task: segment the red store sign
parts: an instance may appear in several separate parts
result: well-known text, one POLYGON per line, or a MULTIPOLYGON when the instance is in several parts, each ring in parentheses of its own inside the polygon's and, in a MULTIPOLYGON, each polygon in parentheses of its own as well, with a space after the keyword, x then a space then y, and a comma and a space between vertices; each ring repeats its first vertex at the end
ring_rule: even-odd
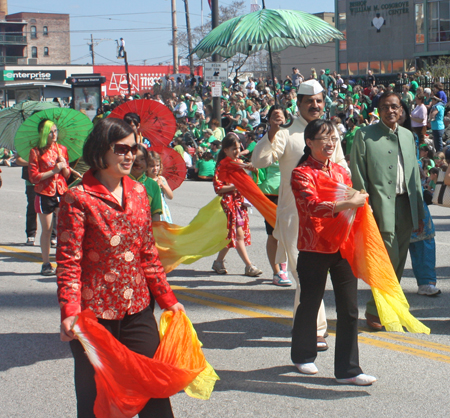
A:
MULTIPOLYGON (((173 66, 137 66, 129 65, 131 92, 133 94, 146 92, 151 90, 156 80, 163 78, 166 74, 170 75, 173 74, 173 66)), ((110 66, 94 66, 94 73, 98 73, 106 78, 106 82, 102 87, 103 94, 110 96, 122 94, 128 94, 127 76, 123 65, 112 65, 110 66)), ((179 66, 179 72, 189 76, 190 71, 188 66, 179 66)), ((204 68, 200 66, 195 68, 195 75, 201 76, 204 68)))

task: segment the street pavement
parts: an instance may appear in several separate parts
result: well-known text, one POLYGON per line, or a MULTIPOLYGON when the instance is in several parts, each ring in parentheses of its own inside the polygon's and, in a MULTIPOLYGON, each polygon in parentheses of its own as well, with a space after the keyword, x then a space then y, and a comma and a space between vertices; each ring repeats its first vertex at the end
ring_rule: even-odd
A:
MULTIPOLYGON (((203 342, 205 355, 220 377, 209 401, 190 398, 183 392, 171 397, 175 417, 275 417, 280 418, 303 417, 450 417, 449 383, 450 379, 450 267, 450 208, 430 207, 436 226, 438 287, 442 289, 442 295, 432 298, 416 295, 417 287, 409 260, 401 283, 413 314, 431 328, 431 335, 371 332, 365 326, 363 309, 371 291, 363 282, 359 281, 360 332, 359 336, 360 362, 364 371, 377 377, 378 381, 370 387, 345 386, 336 383, 333 374, 336 312, 332 288, 329 280, 324 297, 329 325, 329 350, 319 354, 316 363, 320 372, 314 376, 300 375, 290 361, 290 336, 295 288, 278 288, 270 283, 272 276, 265 252, 265 231, 262 216, 254 210, 250 217, 252 244, 248 250, 251 260, 265 272, 256 279, 243 276, 244 266, 233 249, 227 257, 228 275, 218 276, 210 268, 215 257, 204 258, 191 265, 182 265, 169 275, 169 280, 203 342)), ((59 341, 59 310, 57 302, 55 277, 40 277, 41 266, 39 247, 24 247, 26 197, 20 168, 5 168, 3 172, 3 186, 0 190, 0 417, 63 418, 76 417, 73 377, 73 362, 68 344, 59 341)), ((169 204, 174 222, 186 226, 197 212, 215 196, 211 184, 187 181, 175 193, 175 198, 169 204)))

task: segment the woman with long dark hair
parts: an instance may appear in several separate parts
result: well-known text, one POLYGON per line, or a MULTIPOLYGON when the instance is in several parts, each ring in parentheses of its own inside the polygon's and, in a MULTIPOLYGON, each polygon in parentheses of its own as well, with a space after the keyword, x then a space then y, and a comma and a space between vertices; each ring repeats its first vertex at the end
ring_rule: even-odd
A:
POLYGON ((329 271, 335 293, 337 318, 335 365, 335 375, 337 382, 345 384, 369 385, 376 381, 375 377, 364 374, 359 365, 358 342, 358 327, 357 279, 353 274, 348 261, 342 257, 338 246, 322 238, 317 228, 315 219, 335 217, 340 211, 363 207, 368 196, 365 192, 357 192, 347 201, 321 201, 317 191, 320 184, 330 178, 338 182, 351 186, 351 181, 345 169, 330 161, 339 138, 332 122, 324 120, 314 120, 306 126, 304 134, 306 146, 298 167, 292 171, 292 188, 296 201, 299 218, 298 248, 299 252, 297 270, 301 288, 300 303, 295 315, 292 340, 291 359, 301 373, 308 374, 315 374, 319 371, 314 363, 317 356, 317 317, 329 271))

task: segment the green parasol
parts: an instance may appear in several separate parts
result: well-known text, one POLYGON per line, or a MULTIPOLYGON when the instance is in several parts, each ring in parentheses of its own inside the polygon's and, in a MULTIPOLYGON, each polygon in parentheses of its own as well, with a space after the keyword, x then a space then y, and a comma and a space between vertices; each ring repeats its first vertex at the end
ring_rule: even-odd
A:
POLYGON ((196 54, 201 59, 217 54, 225 58, 229 58, 239 53, 247 55, 262 50, 270 50, 274 52, 279 52, 290 46, 306 47, 314 43, 322 44, 328 42, 332 39, 346 39, 340 31, 316 16, 298 10, 277 10, 264 8, 258 11, 231 19, 224 22, 209 33, 193 50, 191 54, 196 54))
POLYGON ((0 147, 5 147, 9 149, 14 149, 14 138, 17 131, 23 122, 34 113, 45 109, 54 108, 60 105, 56 103, 50 102, 43 102, 27 100, 18 103, 13 106, 0 111, 0 147))
POLYGON ((53 120, 58 129, 58 142, 67 148, 70 162, 74 161, 82 155, 83 147, 86 140, 94 125, 87 116, 80 112, 72 109, 64 108, 53 108, 41 111, 29 117, 22 125, 19 129, 14 139, 15 146, 17 151, 21 157, 28 161, 30 150, 37 146, 39 140, 38 125, 42 120, 46 119, 53 120))

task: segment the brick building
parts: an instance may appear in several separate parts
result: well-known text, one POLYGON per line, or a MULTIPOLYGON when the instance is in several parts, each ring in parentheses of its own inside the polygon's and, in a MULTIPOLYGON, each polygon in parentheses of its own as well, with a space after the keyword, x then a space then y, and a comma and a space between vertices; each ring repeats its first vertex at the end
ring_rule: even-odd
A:
POLYGON ((37 13, 22 12, 8 15, 7 0, 0 0, 0 65, 65 65, 70 64, 70 20, 68 14, 37 13))

